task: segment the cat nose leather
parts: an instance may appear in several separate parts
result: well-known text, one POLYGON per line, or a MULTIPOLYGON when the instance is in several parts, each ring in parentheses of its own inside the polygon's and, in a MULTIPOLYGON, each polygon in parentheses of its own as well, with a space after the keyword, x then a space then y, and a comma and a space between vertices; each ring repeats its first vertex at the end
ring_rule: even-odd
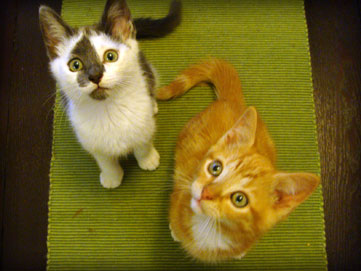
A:
POLYGON ((88 70, 88 79, 94 83, 98 85, 103 75, 103 71, 102 67, 101 67, 97 65, 92 65, 88 70))
POLYGON ((213 199, 213 195, 212 194, 206 186, 205 188, 203 188, 201 196, 201 200, 211 200, 213 199))

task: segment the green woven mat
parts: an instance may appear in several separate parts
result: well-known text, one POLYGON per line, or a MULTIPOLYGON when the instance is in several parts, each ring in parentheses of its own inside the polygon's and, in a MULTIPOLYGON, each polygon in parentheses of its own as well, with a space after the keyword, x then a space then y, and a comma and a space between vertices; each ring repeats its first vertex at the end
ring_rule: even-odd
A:
MULTIPOLYGON (((262 270, 267 269, 282 270, 323 270, 327 267, 321 187, 285 221, 277 226, 261 239, 243 260, 216 265, 205 265, 189 259, 180 248, 179 243, 173 242, 168 229, 167 212, 172 183, 173 159, 176 138, 182 127, 190 118, 206 107, 215 97, 211 89, 207 87, 197 87, 179 99, 159 103, 158 128, 155 144, 161 155, 161 164, 156 172, 145 172, 138 168, 134 158, 123 161, 125 176, 122 186, 114 190, 105 190, 99 183, 99 171, 93 159, 82 149, 77 141, 57 98, 55 108, 53 148, 50 181, 48 252, 48 270, 262 270)), ((170 82, 180 70, 208 56, 216 56, 230 61, 238 70, 248 105, 255 105, 269 128, 278 149, 278 167, 283 170, 320 173, 319 156, 317 146, 309 49, 303 1, 237 1, 205 1, 183 0, 183 21, 177 30, 165 38, 141 42, 141 47, 148 59, 159 72, 161 86, 170 82)), ((99 20, 105 1, 63 0, 62 14, 66 21, 73 26, 92 23, 99 20)), ((167 13, 169 2, 153 0, 127 0, 134 17, 148 16, 161 17, 167 13)))

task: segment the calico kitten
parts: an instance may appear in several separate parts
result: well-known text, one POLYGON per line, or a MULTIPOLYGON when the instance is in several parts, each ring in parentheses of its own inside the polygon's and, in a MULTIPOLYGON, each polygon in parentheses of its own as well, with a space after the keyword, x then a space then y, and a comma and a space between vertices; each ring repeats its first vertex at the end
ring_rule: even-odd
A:
POLYGON ((161 100, 173 98, 180 95, 201 82, 214 84, 218 99, 202 112, 190 120, 181 131, 176 145, 174 183, 169 215, 171 232, 174 239, 180 242, 183 248, 194 258, 208 262, 215 262, 232 258, 241 258, 260 237, 278 222, 286 218, 290 212, 307 198, 319 184, 319 177, 310 173, 288 173, 278 171, 275 167, 276 153, 274 145, 265 126, 254 107, 246 107, 242 93, 241 84, 236 71, 232 66, 223 60, 211 59, 200 64, 192 66, 181 73, 171 84, 160 89, 156 97, 161 100))
POLYGON ((118 162, 118 158, 133 152, 140 167, 145 170, 155 170, 159 164, 159 155, 153 145, 152 140, 156 129, 155 118, 157 111, 157 106, 154 95, 156 81, 154 71, 140 50, 136 38, 160 37, 169 33, 179 24, 181 7, 179 2, 173 1, 168 15, 161 19, 155 20, 148 18, 136 19, 132 21, 130 13, 125 1, 117 0, 111 0, 106 3, 101 20, 97 25, 75 29, 66 24, 57 13, 48 7, 42 5, 39 10, 40 25, 50 62, 50 70, 66 99, 67 113, 80 143, 95 159, 100 168, 100 182, 106 188, 114 188, 120 185, 123 177, 123 170, 118 162))

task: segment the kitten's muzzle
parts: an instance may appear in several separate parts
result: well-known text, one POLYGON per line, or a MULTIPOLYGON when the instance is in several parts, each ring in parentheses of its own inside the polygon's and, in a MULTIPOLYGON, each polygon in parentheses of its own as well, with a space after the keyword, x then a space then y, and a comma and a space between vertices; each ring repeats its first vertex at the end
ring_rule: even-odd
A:
POLYGON ((103 66, 97 65, 93 65, 88 69, 87 74, 88 72, 88 79, 92 82, 96 84, 99 84, 103 76, 103 70, 104 70, 103 66))
POLYGON ((203 213, 202 209, 199 198, 198 200, 194 198, 191 198, 190 206, 191 208, 194 212, 194 213, 198 214, 202 214, 203 213))
POLYGON ((208 186, 204 187, 201 194, 201 199, 199 200, 211 200, 215 197, 214 196, 210 191, 208 187, 206 187, 208 186))

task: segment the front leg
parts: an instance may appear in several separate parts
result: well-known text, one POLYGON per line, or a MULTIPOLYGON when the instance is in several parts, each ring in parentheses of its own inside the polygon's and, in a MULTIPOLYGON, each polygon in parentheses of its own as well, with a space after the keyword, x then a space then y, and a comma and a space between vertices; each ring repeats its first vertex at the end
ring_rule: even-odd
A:
POLYGON ((139 146, 138 147, 134 149, 134 155, 138 163, 139 167, 145 170, 155 170, 159 165, 159 161, 160 157, 158 152, 157 151, 154 147, 152 142, 150 142, 150 143, 139 146))
POLYGON ((124 173, 123 169, 120 165, 117 157, 108 156, 101 154, 93 154, 101 171, 100 176, 100 181, 103 187, 106 188, 115 188, 119 186, 121 184, 124 173))

